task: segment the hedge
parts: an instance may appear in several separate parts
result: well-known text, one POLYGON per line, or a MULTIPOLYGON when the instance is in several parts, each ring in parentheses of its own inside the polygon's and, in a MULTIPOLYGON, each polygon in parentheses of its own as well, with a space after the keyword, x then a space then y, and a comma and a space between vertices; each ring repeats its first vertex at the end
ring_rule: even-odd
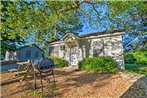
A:
POLYGON ((129 52, 125 53, 124 59, 126 64, 138 64, 147 65, 147 51, 132 51, 134 52, 129 52))
POLYGON ((79 69, 83 70, 87 70, 90 71, 88 70, 99 71, 114 72, 115 72, 119 69, 117 67, 118 65, 115 60, 114 61, 111 57, 107 56, 100 56, 102 57, 97 57, 85 58, 81 61, 79 63, 79 69))
POLYGON ((61 58, 52 56, 47 57, 54 61, 54 64, 60 67, 64 67, 68 66, 68 61, 65 60, 61 58))
POLYGON ((133 52, 133 54, 136 59, 136 64, 138 64, 147 65, 147 51, 137 51, 133 52))
POLYGON ((135 64, 137 60, 132 53, 125 53, 124 58, 125 63, 130 64, 135 64))

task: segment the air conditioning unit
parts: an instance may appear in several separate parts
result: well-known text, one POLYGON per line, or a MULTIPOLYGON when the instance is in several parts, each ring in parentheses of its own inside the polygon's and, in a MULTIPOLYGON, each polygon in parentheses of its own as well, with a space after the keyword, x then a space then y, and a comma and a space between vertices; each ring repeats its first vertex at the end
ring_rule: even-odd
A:
POLYGON ((60 50, 64 50, 65 48, 64 44, 63 46, 62 44, 60 47, 60 50))

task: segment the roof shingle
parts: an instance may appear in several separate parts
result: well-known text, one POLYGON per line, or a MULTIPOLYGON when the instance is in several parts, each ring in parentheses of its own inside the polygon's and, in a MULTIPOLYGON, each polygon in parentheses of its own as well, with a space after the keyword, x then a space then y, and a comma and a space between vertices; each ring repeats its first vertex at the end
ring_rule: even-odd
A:
MULTIPOLYGON (((123 32, 125 30, 119 29, 117 30, 108 30, 100 32, 91 33, 87 34, 78 35, 78 37, 82 38, 92 36, 96 36, 106 34, 119 33, 123 32)), ((54 40, 47 43, 57 42, 55 41, 60 41, 60 39, 56 39, 58 40, 54 40)))
POLYGON ((87 34, 79 35, 79 37, 84 38, 84 37, 95 36, 105 34, 109 34, 119 32, 123 32, 125 30, 107 30, 105 31, 92 33, 87 34))

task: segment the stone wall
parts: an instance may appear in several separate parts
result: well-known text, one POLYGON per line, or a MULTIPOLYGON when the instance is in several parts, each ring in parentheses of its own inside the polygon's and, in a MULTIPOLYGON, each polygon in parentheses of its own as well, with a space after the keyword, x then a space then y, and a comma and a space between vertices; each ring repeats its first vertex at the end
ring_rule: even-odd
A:
POLYGON ((123 52, 123 48, 121 39, 121 35, 117 36, 113 36, 96 39, 94 39, 92 40, 93 52, 93 56, 110 56, 114 58, 112 59, 114 59, 118 62, 119 66, 120 69, 124 69, 124 65, 123 52))
POLYGON ((119 66, 117 66, 121 69, 124 69, 123 51, 122 40, 122 34, 116 35, 111 34, 107 36, 98 36, 90 37, 79 40, 78 45, 73 46, 69 46, 65 43, 56 44, 50 45, 51 47, 56 46, 65 45, 65 49, 63 50, 59 49, 59 57, 62 58, 63 58, 68 61, 70 65, 78 65, 78 62, 82 60, 82 59, 87 57, 102 56, 110 56, 118 62, 119 66))

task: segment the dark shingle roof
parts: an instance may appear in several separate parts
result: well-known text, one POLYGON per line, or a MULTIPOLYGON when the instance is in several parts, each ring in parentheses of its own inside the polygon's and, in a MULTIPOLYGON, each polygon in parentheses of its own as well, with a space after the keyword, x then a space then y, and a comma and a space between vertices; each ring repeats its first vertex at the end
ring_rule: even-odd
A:
MULTIPOLYGON (((96 36, 106 34, 119 33, 125 31, 121 29, 117 29, 119 30, 109 30, 98 32, 86 34, 78 35, 77 36, 81 38, 93 36, 96 36)), ((60 39, 58 39, 54 40, 46 43, 52 43, 53 42, 60 41, 60 39)))
POLYGON ((102 35, 105 34, 109 34, 119 32, 123 32, 125 30, 105 30, 107 31, 98 32, 86 34, 80 35, 78 36, 81 38, 92 36, 102 35))

